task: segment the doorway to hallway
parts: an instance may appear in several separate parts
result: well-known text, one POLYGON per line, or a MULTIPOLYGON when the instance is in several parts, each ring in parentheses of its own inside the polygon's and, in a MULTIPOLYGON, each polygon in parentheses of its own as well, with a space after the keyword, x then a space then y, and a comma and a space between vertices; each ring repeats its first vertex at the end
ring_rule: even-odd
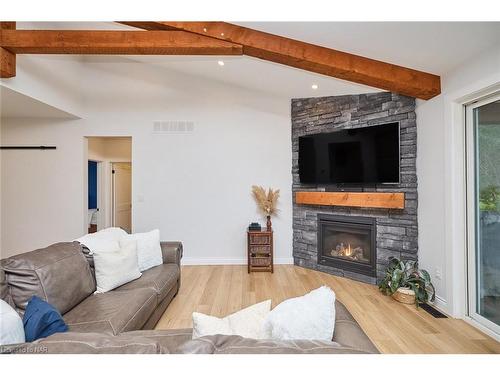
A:
POLYGON ((86 218, 87 227, 86 232, 91 233, 109 227, 115 226, 120 227, 130 233, 132 229, 132 137, 97 136, 99 137, 86 137, 88 142, 87 159, 88 164, 86 185, 88 192, 86 218))

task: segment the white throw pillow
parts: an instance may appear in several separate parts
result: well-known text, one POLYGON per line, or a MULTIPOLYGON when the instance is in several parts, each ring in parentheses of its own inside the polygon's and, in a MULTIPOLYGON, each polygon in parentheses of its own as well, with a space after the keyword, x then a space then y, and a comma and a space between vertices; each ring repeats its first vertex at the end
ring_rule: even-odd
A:
POLYGON ((25 342, 25 335, 24 328, 22 320, 17 312, 5 301, 0 299, 0 345, 20 344, 25 342))
POLYGON ((118 241, 123 238, 127 236, 128 234, 124 229, 117 227, 110 227, 101 230, 91 235, 99 236, 105 238, 116 241, 118 241))
POLYGON ((95 273, 97 286, 97 293, 101 293, 109 291, 138 278, 142 275, 138 268, 137 255, 137 244, 133 239, 128 241, 121 241, 121 249, 118 245, 117 250, 103 251, 94 252, 95 273))
POLYGON ((284 301, 274 308, 268 315, 264 325, 265 332, 272 340, 293 340, 297 339, 314 340, 326 340, 331 341, 333 337, 335 321, 335 294, 328 286, 323 286, 303 296, 289 299, 284 301))
POLYGON ((113 228, 107 228, 95 233, 85 235, 75 240, 86 246, 90 251, 92 253, 99 251, 114 251, 118 245, 118 242, 123 238, 127 236, 127 234, 123 229, 119 228, 111 227, 113 228))
POLYGON ((271 300, 267 300, 263 302, 255 304, 223 318, 219 318, 195 312, 192 314, 193 326, 193 339, 203 336, 220 334, 227 335, 237 335, 248 338, 259 339, 263 339, 268 338, 263 329, 264 322, 271 309, 271 300))
POLYGON ((125 239, 132 239, 137 241, 137 247, 138 265, 141 272, 163 263, 162 253, 160 243, 160 231, 157 229, 149 232, 143 233, 137 233, 126 236, 125 239))

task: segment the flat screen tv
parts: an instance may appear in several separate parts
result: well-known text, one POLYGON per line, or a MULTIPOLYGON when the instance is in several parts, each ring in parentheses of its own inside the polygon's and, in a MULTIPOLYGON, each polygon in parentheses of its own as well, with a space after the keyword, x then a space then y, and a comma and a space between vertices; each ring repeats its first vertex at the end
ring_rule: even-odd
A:
POLYGON ((303 136, 299 137, 299 150, 298 161, 300 182, 305 184, 332 185, 351 184, 355 185, 370 184, 395 184, 400 182, 400 157, 399 134, 399 123, 395 122, 382 125, 377 125, 363 128, 342 130, 326 133, 303 136))

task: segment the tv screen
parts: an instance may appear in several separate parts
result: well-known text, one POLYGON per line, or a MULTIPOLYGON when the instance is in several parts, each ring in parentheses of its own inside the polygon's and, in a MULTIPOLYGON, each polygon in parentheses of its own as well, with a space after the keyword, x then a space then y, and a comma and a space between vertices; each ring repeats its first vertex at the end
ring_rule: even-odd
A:
POLYGON ((362 128, 342 130, 299 137, 299 175, 301 183, 330 185, 335 184, 365 184, 388 183, 400 183, 399 122, 362 128))

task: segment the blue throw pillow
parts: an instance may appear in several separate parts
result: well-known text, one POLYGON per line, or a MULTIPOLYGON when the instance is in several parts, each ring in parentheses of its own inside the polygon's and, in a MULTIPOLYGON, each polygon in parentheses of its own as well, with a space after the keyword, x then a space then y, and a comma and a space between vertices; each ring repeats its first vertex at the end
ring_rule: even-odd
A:
POLYGON ((68 328, 58 310, 45 301, 34 295, 29 301, 23 318, 23 325, 24 325, 26 341, 31 342, 41 338, 47 337, 58 332, 66 332, 68 328))

